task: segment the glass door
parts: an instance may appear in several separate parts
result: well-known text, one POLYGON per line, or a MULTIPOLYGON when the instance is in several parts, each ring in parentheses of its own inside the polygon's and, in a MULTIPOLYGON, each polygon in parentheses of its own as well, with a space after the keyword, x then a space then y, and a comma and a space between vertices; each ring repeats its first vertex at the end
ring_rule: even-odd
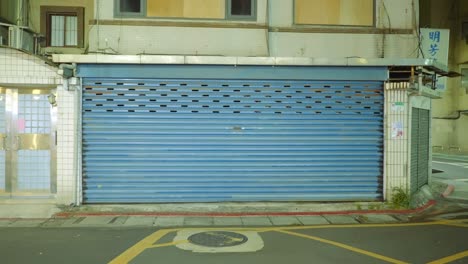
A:
MULTIPOLYGON (((3 142, 3 150, 5 158, 2 160, 2 154, 0 151, 0 161, 3 165, 0 169, 2 170, 4 183, 3 196, 16 197, 36 195, 43 195, 47 196, 56 192, 56 152, 55 131, 56 109, 49 102, 49 97, 52 93, 52 89, 32 89, 23 88, 19 89, 5 89, 5 102, 3 108, 0 100, 0 123, 4 123, 4 134, 2 134, 2 127, 0 124, 0 136, 3 140, 0 144, 0 148, 3 142), (2 110, 5 116, 2 120, 2 110)), ((0 188, 2 182, 0 176, 0 188)))

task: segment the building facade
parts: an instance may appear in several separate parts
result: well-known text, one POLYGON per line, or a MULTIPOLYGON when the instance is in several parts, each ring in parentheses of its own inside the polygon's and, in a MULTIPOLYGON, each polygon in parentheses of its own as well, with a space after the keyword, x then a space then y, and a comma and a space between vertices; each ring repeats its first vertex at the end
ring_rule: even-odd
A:
POLYGON ((446 154, 468 155, 468 140, 464 132, 468 129, 467 112, 468 114, 467 72, 468 50, 466 42, 467 36, 467 28, 468 6, 462 1, 448 1, 444 2, 424 0, 420 2, 425 14, 421 18, 421 25, 427 27, 446 29, 450 30, 450 46, 448 60, 448 65, 450 70, 463 74, 463 76, 447 80, 447 87, 441 100, 435 100, 434 105, 433 124, 432 128, 433 134, 433 148, 435 152, 446 154))
MULTIPOLYGON (((49 70, 55 81, 50 85, 56 89, 57 105, 49 103, 57 112, 56 139, 56 155, 49 158, 56 161, 56 175, 50 177, 49 197, 60 204, 87 203, 273 201, 370 201, 390 199, 395 187, 412 194, 429 181, 431 99, 440 96, 428 79, 447 72, 444 66, 429 60, 418 60, 418 3, 409 0, 387 1, 378 0, 332 1, 228 0, 167 1, 161 0, 119 1, 108 0, 86 1, 68 6, 46 0, 29 5, 35 16, 27 30, 40 29, 39 46, 33 50, 53 60, 49 70)), ((7 76, 0 84, 8 90, 18 86, 18 80, 7 76)), ((3 61, 5 69, 23 53, 14 49, 17 55, 3 61)), ((17 130, 29 128, 26 121, 16 121, 17 130)), ((27 80, 28 89, 40 84, 39 80, 27 80)), ((12 197, 15 189, 10 187, 4 191, 12 197)), ((5 176, 6 182, 15 182, 11 176, 5 176)))

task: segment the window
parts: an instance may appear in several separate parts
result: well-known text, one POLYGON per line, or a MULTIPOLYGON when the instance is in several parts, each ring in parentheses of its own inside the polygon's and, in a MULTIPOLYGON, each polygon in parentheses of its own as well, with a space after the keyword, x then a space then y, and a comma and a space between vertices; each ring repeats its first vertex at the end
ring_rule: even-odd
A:
MULTIPOLYGON (((115 3, 115 9, 117 16, 132 16, 134 17, 139 16, 143 16, 144 15, 144 11, 143 9, 145 0, 116 0, 115 3)), ((150 1, 152 0, 147 0, 150 1)))
POLYGON ((58 47, 67 46, 77 46, 78 43, 77 38, 77 17, 73 15, 66 15, 68 16, 60 15, 51 15, 50 20, 51 20, 50 25, 51 25, 50 34, 50 46, 58 47))
POLYGON ((118 17, 137 17, 176 18, 199 19, 206 19, 255 20, 256 16, 256 0, 114 0, 115 6, 115 15, 118 17))
POLYGON ((225 7, 224 0, 147 0, 147 17, 181 18, 193 18, 216 19, 224 19, 225 13, 225 7))
POLYGON ((83 47, 83 30, 84 8, 80 7, 68 7, 46 6, 41 6, 41 33, 46 37, 46 46, 53 47, 83 47))
POLYGON ((250 0, 229 0, 227 1, 228 9, 228 17, 230 18, 245 19, 254 19, 255 17, 255 12, 254 12, 256 5, 256 1, 250 0))
POLYGON ((294 0, 294 16, 295 24, 312 25, 333 25, 356 26, 374 26, 374 0, 329 0, 325 1, 321 0, 294 0))

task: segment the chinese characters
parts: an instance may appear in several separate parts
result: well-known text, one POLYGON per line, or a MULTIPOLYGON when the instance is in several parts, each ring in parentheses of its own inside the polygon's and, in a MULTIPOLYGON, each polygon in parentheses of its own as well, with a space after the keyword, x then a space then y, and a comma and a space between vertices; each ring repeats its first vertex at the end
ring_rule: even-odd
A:
POLYGON ((430 32, 429 33, 429 38, 431 42, 430 45, 429 50, 428 50, 431 57, 435 57, 437 54, 439 50, 440 38, 440 31, 432 31, 430 32))

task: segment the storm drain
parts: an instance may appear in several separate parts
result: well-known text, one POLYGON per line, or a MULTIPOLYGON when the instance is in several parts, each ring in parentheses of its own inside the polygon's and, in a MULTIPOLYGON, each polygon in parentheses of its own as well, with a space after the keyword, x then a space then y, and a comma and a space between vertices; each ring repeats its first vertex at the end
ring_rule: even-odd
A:
POLYGON ((234 231, 223 229, 225 230, 194 230, 186 229, 184 230, 179 230, 173 240, 177 248, 184 250, 200 253, 236 253, 255 252, 261 250, 264 246, 263 241, 258 232, 254 231, 234 231))
POLYGON ((196 245, 210 247, 230 247, 240 245, 245 243, 249 240, 246 236, 239 233, 223 231, 210 231, 208 232, 204 232, 191 235, 188 239, 189 242, 196 245))

